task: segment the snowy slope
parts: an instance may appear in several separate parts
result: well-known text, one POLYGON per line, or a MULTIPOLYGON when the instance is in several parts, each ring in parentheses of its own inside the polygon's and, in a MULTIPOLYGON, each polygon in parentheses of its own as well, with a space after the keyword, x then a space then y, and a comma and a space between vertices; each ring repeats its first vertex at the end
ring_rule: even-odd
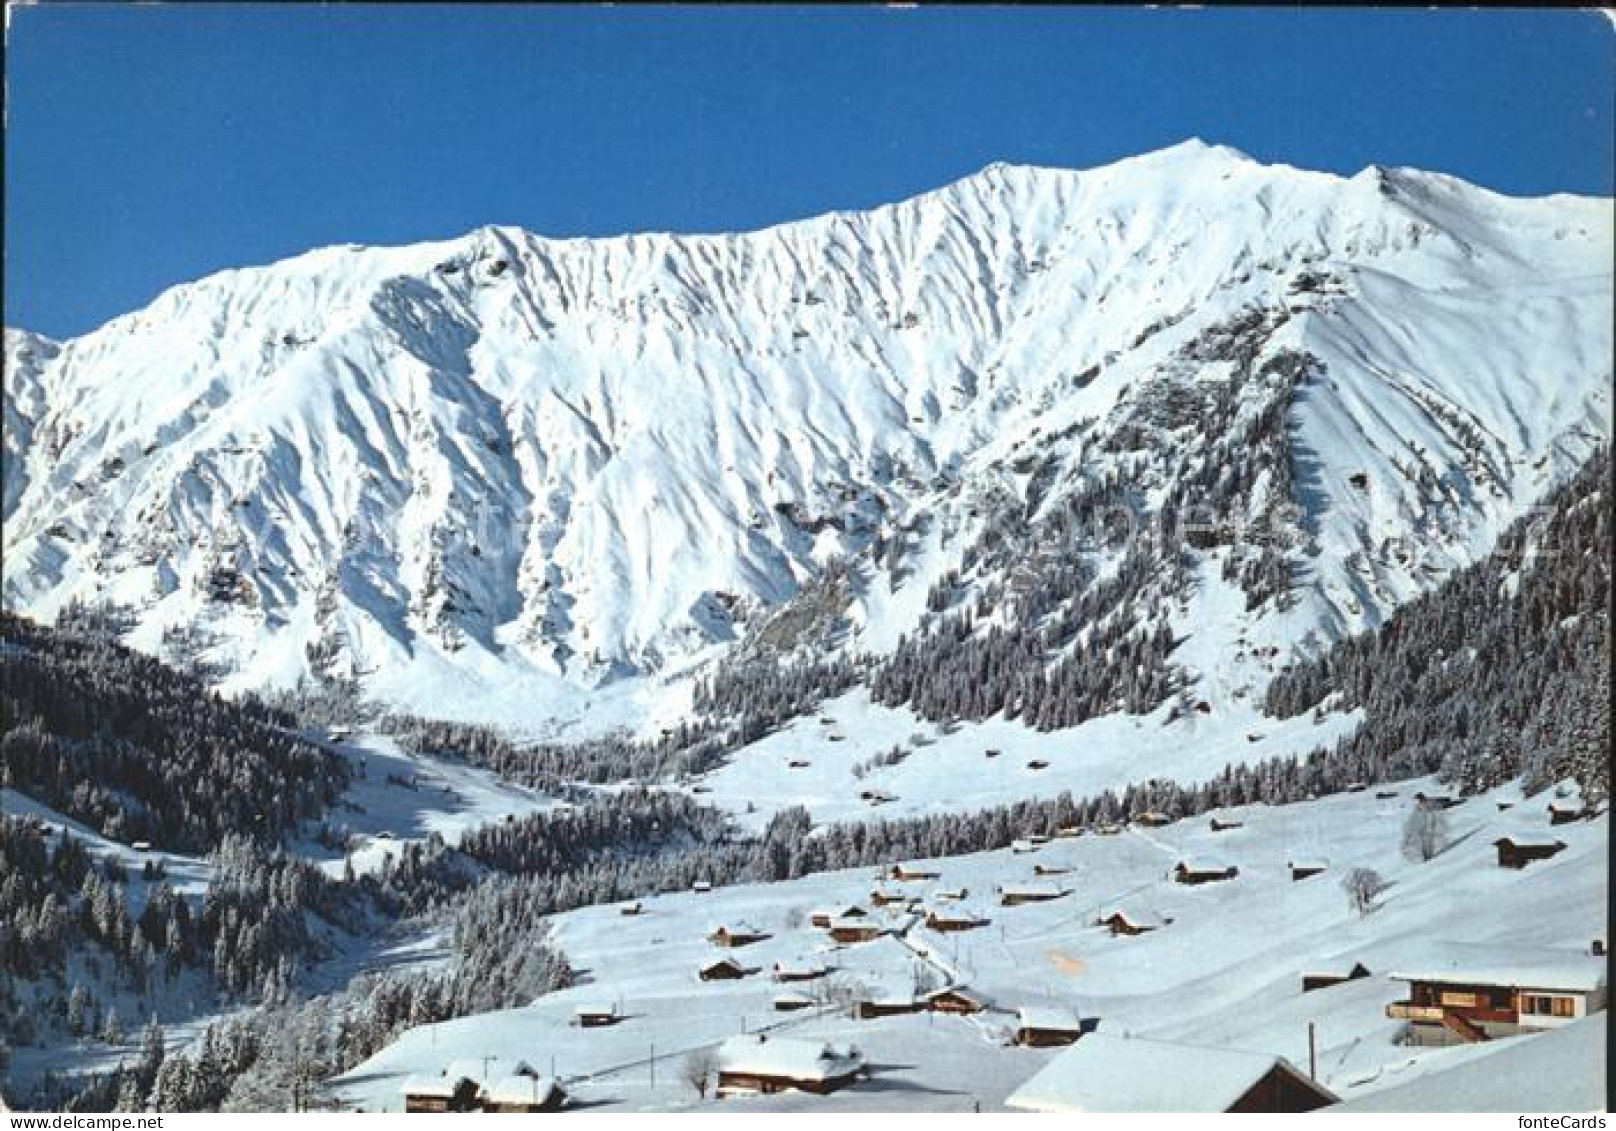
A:
MULTIPOLYGON (((624 916, 612 905, 557 915, 552 940, 585 975, 583 984, 517 1008, 414 1029, 341 1079, 338 1094, 366 1110, 399 1109, 401 1081, 461 1058, 518 1057, 560 1074, 580 1100, 651 1111, 696 1105, 677 1068, 686 1052, 759 1027, 856 1043, 876 1070, 873 1079, 828 1098, 792 1095, 721 1101, 724 1110, 992 1110, 1048 1060, 1052 1051, 1005 1046, 1020 1006, 1055 1006, 1098 1020, 1101 1030, 1278 1055, 1305 1067, 1309 1022, 1317 1026, 1319 1079, 1343 1098, 1395 1096, 1430 1073, 1432 1086, 1477 1056, 1502 1061, 1551 1037, 1528 1037, 1479 1048, 1417 1048, 1396 1043, 1401 1025, 1383 1010, 1408 990, 1385 975, 1445 940, 1582 954, 1607 921, 1609 816, 1555 828, 1568 850, 1519 872, 1497 868, 1491 839, 1506 832, 1547 826, 1546 794, 1524 802, 1513 785, 1470 799, 1449 812, 1452 846, 1429 863, 1411 863, 1399 854, 1400 830, 1422 780, 1399 783, 1395 799, 1353 792, 1290 806, 1234 809, 1244 828, 1213 834, 1204 818, 1116 835, 1057 839, 1029 854, 999 851, 933 861, 938 881, 884 885, 922 897, 963 885, 991 923, 977 930, 943 936, 916 925, 903 937, 837 947, 804 920, 811 909, 868 902, 875 869, 830 873, 795 881, 646 897, 641 916, 624 916), (773 962, 811 956, 860 985, 905 992, 917 975, 966 984, 990 1009, 972 1017, 921 1015, 855 1021, 842 1012, 775 1013, 773 996, 802 987, 768 980, 773 962), (995 888, 1033 880, 1035 864, 1072 869, 1049 879, 1071 893, 1051 903, 999 907, 995 888), (1177 886, 1167 874, 1186 855, 1221 857, 1241 869, 1236 880, 1202 887, 1177 886), (1353 912, 1339 881, 1353 867, 1375 868, 1390 883, 1374 911, 1353 912), (1171 920, 1159 930, 1139 937, 1113 937, 1094 920, 1117 905, 1171 920), (1343 961, 1364 963, 1372 976, 1303 994, 1302 973, 1343 961), (704 939, 714 925, 746 920, 771 933, 767 941, 723 951, 704 939), (615 1001, 626 1018, 615 1026, 584 1031, 569 1024, 577 1004, 615 1001), (697 966, 728 954, 759 972, 736 982, 700 982, 697 966), (1304 857, 1327 864, 1326 873, 1293 883, 1287 862, 1304 857)), ((1591 1068, 1580 1061, 1530 1103, 1581 1108, 1591 1068)), ((1413 1106, 1447 1106, 1446 1089, 1409 1091, 1413 1106)), ((1553 1039, 1558 1055, 1586 1054, 1572 1027, 1553 1039)))
MULTIPOLYGON (((1487 547, 1498 530, 1610 431, 1611 219, 1608 201, 1563 197, 1514 201, 1436 174, 1373 168, 1349 179, 1256 163, 1228 149, 1193 143, 1083 172, 1000 166, 903 203, 745 234, 552 241, 507 227, 400 249, 338 247, 173 288, 148 307, 65 344, 6 332, 5 603, 46 619, 72 597, 133 605, 137 647, 206 655, 235 687, 288 683, 307 670, 362 677, 372 693, 429 713, 478 717, 537 730, 576 722, 582 731, 679 713, 685 689, 623 677, 673 674, 733 640, 841 554, 858 563, 849 646, 880 653, 913 627, 930 587, 997 509, 1044 504, 1103 474, 1123 477, 1149 510, 1215 449, 1194 423, 1151 414, 1229 376, 1232 364, 1196 345, 1252 308, 1268 319, 1249 339, 1259 361, 1298 351, 1315 364, 1283 416, 1295 465, 1297 601, 1221 617, 1215 586, 1196 590, 1174 617, 1209 696, 1221 704, 1265 677, 1214 659, 1331 638, 1365 626, 1487 547)), ((1265 512, 1282 503, 1259 484, 1240 503, 1265 512)))

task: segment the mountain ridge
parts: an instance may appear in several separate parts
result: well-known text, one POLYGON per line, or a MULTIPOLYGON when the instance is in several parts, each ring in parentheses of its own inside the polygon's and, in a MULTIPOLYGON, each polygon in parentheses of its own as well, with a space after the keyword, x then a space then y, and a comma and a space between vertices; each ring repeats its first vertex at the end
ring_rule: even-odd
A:
MULTIPOLYGON (((1240 487, 1248 510, 1296 503, 1298 611, 1248 609, 1257 634, 1287 648, 1359 630, 1484 549, 1516 508, 1538 499, 1609 431, 1609 205, 1586 197, 1514 201, 1443 176, 1372 167, 1350 178, 1262 165, 1234 151, 1188 143, 1086 172, 998 165, 904 202, 738 234, 551 240, 496 225, 450 240, 386 249, 331 248, 170 288, 149 306, 63 344, 7 330, 5 528, 22 567, 6 571, 5 604, 46 618, 72 600, 134 606, 134 645, 217 664, 227 686, 285 685, 306 670, 369 681, 384 698, 459 701, 471 715, 510 717, 512 698, 541 714, 605 687, 614 721, 681 709, 624 677, 676 673, 748 637, 750 625, 808 588, 834 558, 854 564, 848 646, 884 654, 920 623, 924 597, 983 523, 1009 505, 1048 510, 1095 478, 1138 476, 1131 508, 1149 516, 1211 447, 1176 417, 1225 383, 1232 427, 1276 395, 1257 372, 1287 351, 1314 359, 1297 400, 1271 410, 1296 437, 1297 499, 1268 498, 1262 479, 1240 487), (1145 448, 1117 448, 1123 426, 1139 432, 1145 448), (14 342, 44 360, 16 365, 14 342)), ((1186 607, 1177 622, 1200 671, 1214 670, 1215 639, 1186 607)))

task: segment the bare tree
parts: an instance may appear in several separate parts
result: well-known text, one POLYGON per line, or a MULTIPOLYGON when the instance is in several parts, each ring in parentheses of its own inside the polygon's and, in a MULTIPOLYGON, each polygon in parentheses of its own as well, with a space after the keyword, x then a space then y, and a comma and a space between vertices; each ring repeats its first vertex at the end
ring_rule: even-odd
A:
POLYGON ((793 907, 786 912, 784 919, 784 924, 787 929, 798 930, 805 926, 808 919, 801 907, 793 907))
POLYGON ((1411 812, 1403 830, 1403 852, 1411 859, 1422 862, 1431 860, 1446 848, 1448 841, 1448 822, 1441 810, 1420 805, 1411 812))
POLYGON ((687 1054, 683 1061, 681 1069, 681 1077, 697 1094, 703 1100, 712 1086, 717 1073, 718 1064, 716 1052, 712 1047, 702 1047, 694 1050, 687 1054))
POLYGON ((1375 898, 1387 887, 1383 878, 1374 870, 1363 868, 1354 868, 1344 876, 1342 886, 1347 893, 1352 907, 1360 916, 1372 909, 1375 898))

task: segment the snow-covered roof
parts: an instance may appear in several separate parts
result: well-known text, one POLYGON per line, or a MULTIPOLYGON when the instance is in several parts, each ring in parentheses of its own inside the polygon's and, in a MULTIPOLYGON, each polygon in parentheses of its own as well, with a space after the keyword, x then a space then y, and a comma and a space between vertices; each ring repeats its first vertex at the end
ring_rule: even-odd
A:
POLYGON ((1592 992, 1606 985, 1606 960, 1584 952, 1525 947, 1521 948, 1442 943, 1434 945, 1422 962, 1401 967, 1388 975, 1394 980, 1411 982, 1459 983, 1530 989, 1592 992))
POLYGON ((813 974, 822 973, 826 970, 825 965, 816 959, 800 957, 784 959, 776 962, 775 967, 778 971, 789 973, 813 974))
POLYGON ((1565 842, 1549 834, 1536 832, 1512 832, 1496 839, 1493 844, 1500 844, 1507 843, 1519 848, 1565 848, 1565 842))
POLYGON ((1116 906, 1107 908, 1102 913, 1100 921, 1107 922, 1118 916, 1134 927, 1158 929, 1166 925, 1166 919, 1157 912, 1116 906))
POLYGON ((1028 1006, 1018 1009, 1018 1028, 1066 1032, 1080 1032, 1082 1027, 1080 1019, 1073 1011, 1064 1008, 1048 1006, 1028 1006))
POLYGON ((939 920, 949 922, 960 922, 983 923, 991 921, 986 915, 974 907, 957 903, 944 906, 930 908, 927 914, 939 920))
POLYGON ((709 933, 714 935, 723 933, 735 936, 746 936, 761 935, 765 933, 762 929, 749 922, 743 920, 731 923, 718 923, 710 926, 709 933))
POLYGON ((854 917, 852 918, 836 918, 831 920, 828 925, 828 929, 833 930, 840 928, 853 929, 870 929, 880 931, 888 928, 867 917, 854 917))
POLYGON ((1085 1036, 1064 1050, 1009 1097, 1007 1107, 1034 1112, 1225 1112, 1276 1065, 1306 1081, 1284 1061, 1269 1054, 1096 1033, 1085 1036))
POLYGON ((863 1058, 853 1047, 806 1039, 772 1038, 756 1035, 744 1035, 729 1038, 717 1050, 719 1071, 813 1081, 821 1081, 849 1075, 863 1067, 863 1058))
POLYGON ((1289 861, 1288 866, 1293 869, 1303 869, 1323 871, 1328 869, 1328 862, 1321 858, 1297 858, 1289 861))
POLYGON ((1030 882, 1003 885, 1000 890, 1003 895, 1043 897, 1055 897, 1067 894, 1070 890, 1051 883, 1030 882))
POLYGON ((860 996, 860 1000, 874 1005, 891 1006, 910 1006, 919 1000, 919 996, 914 989, 896 989, 880 985, 868 986, 860 996))
POLYGON ((558 1088, 556 1081, 549 1077, 515 1073, 502 1076, 488 1085, 484 1094, 485 1102, 508 1104, 533 1103, 544 1103, 558 1088))
POLYGON ((1227 871, 1233 866, 1224 861, 1207 857, 1186 857, 1179 860, 1175 867, 1179 870, 1195 873, 1222 873, 1227 871))
POLYGON ((794 992, 786 992, 775 995, 773 1001, 777 1006, 783 1004, 787 1005, 810 1006, 814 1004, 814 999, 806 994, 794 992))
POLYGON ((453 1097, 459 1084, 467 1077, 423 1076, 407 1078, 400 1090, 405 1095, 447 1099, 453 1097))
POLYGON ((1364 964, 1356 958, 1339 956, 1312 961, 1301 970, 1302 976, 1338 977, 1345 978, 1350 977, 1354 969, 1364 964))
POLYGON ((615 1004, 593 1002, 595 1003, 584 1003, 575 1007, 575 1016, 616 1016, 617 1008, 615 1004))

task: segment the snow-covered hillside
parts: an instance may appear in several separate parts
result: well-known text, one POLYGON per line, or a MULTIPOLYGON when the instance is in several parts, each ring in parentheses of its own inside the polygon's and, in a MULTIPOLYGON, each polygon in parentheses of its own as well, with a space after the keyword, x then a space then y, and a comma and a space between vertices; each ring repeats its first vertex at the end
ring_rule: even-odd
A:
MULTIPOLYGON (((1131 521, 1178 520, 1244 527, 1237 535, 1196 540, 1184 585, 1128 592, 1133 620, 1170 617, 1179 663, 1216 707, 1261 686, 1279 650, 1362 629, 1476 554, 1610 432, 1612 222, 1608 200, 1511 200, 1438 174, 1375 167, 1349 179, 1256 163, 1230 150, 1191 143, 1088 172, 999 166, 904 203, 746 234, 554 241, 505 227, 403 249, 339 247, 174 288, 148 307, 60 345, 7 330, 4 512, 6 605, 47 619, 73 598, 131 606, 136 647, 219 664, 229 688, 289 683, 305 670, 361 678, 371 693, 429 712, 525 727, 667 719, 682 710, 688 685, 622 677, 669 674, 739 638, 841 556, 854 565, 843 646, 880 655, 915 628, 936 582, 958 569, 957 604, 1016 581, 1014 567, 965 554, 992 523, 1037 521, 1096 484, 1126 499, 1131 521), (1230 462, 1248 435, 1273 442, 1246 468, 1230 462)), ((1100 576, 1119 562, 1103 547, 1090 564, 1100 576)))
POLYGON ((1553 828, 1567 850, 1521 871, 1497 867, 1493 838, 1548 827, 1547 793, 1525 800, 1513 783, 1449 809, 1450 846, 1429 862, 1412 862, 1400 853, 1401 829, 1425 780, 1411 780, 1386 791, 1347 793, 1289 806, 1251 806, 1220 814, 1241 827, 1214 832, 1206 819, 1051 841, 1028 851, 1004 850, 909 864, 938 874, 932 881, 883 882, 873 869, 829 873, 790 882, 648 896, 635 916, 614 905, 558 915, 553 940, 584 973, 578 986, 539 998, 529 1006, 418 1027, 334 1083, 340 1098, 366 1110, 400 1110, 402 1083, 460 1060, 519 1059, 559 1074, 578 1101, 651 1111, 701 1106, 680 1071, 685 1055, 746 1030, 855 1042, 875 1069, 871 1079, 828 1097, 793 1093, 707 1102, 735 1110, 994 1110, 1057 1051, 1016 1047, 1007 1041, 1022 1007, 1058 1008, 1097 1022, 1099 1031, 1273 1054, 1307 1068, 1309 1024, 1316 1026, 1318 1080, 1342 1098, 1395 1096, 1429 1076, 1404 1110, 1453 1105, 1439 1082, 1479 1056, 1501 1065, 1537 1046, 1560 1053, 1554 1074, 1510 1103, 1495 1089, 1470 1101, 1496 1110, 1573 1108, 1602 1093, 1601 1042, 1532 1035, 1453 1049, 1400 1044, 1402 1025, 1384 1010, 1409 990, 1388 974, 1467 944, 1515 955, 1586 955, 1608 915, 1609 815, 1553 828), (903 999, 921 986, 961 985, 988 1008, 971 1016, 923 1013, 854 1020, 843 1007, 779 1011, 776 998, 814 990, 814 984, 772 981, 774 964, 822 966, 857 999, 903 999), (987 925, 946 935, 870 902, 876 887, 946 911, 957 888, 987 925), (811 922, 811 912, 860 904, 896 933, 839 946, 811 922), (1188 856, 1237 866, 1235 879, 1198 887, 1172 882, 1173 865, 1188 856), (1352 908, 1341 880, 1353 868, 1375 869, 1388 885, 1366 915, 1352 908), (1067 892, 1051 902, 1002 907, 998 889, 1034 882, 1067 892), (740 948, 720 949, 705 938, 715 926, 751 924, 770 937, 740 948), (622 1020, 604 1029, 578 1029, 572 1021, 578 1006, 615 1006, 622 1020), (1304 993, 1302 977, 1362 963, 1369 975, 1304 993), (1133 937, 1112 934, 1096 921, 1117 909, 1158 928, 1133 937), (728 956, 752 972, 735 980, 701 981, 697 969, 728 956), (1294 882, 1290 862, 1304 861, 1324 872, 1294 882))

